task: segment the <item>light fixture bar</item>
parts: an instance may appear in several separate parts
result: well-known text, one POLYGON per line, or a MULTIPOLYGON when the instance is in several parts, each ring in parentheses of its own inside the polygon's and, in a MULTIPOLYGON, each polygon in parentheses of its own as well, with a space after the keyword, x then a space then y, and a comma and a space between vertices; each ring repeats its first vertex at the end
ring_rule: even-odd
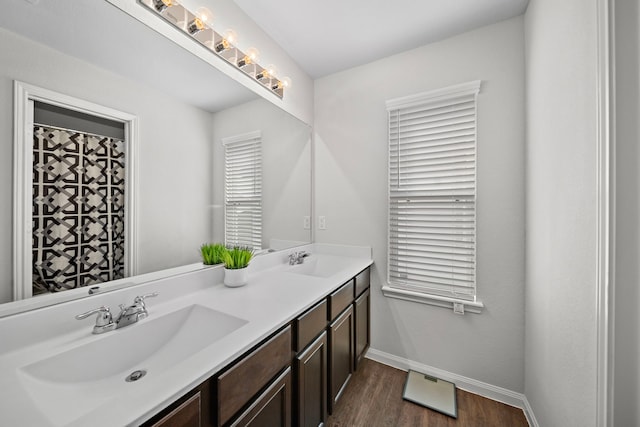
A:
POLYGON ((240 51, 235 45, 237 37, 232 30, 225 31, 224 35, 217 32, 209 26, 211 13, 205 8, 201 8, 195 13, 191 12, 175 0, 138 0, 139 3, 190 38, 234 67, 269 91, 282 99, 284 95, 284 90, 291 84, 289 78, 285 77, 280 79, 275 76, 275 68, 271 64, 264 68, 256 62, 258 54, 256 48, 251 48, 244 52, 240 51), (206 11, 206 17, 202 14, 202 10, 206 11))

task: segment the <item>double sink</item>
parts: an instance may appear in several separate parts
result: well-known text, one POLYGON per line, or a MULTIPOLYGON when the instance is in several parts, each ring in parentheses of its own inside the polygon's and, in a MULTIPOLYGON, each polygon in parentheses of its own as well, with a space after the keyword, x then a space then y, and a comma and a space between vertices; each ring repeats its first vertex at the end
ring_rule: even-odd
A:
MULTIPOLYGON (((153 308, 149 317, 133 325, 97 336, 86 337, 66 351, 45 357, 18 369, 18 376, 24 388, 40 411, 55 425, 66 425, 90 413, 118 395, 126 387, 135 387, 137 382, 144 382, 146 376, 158 376, 185 362, 188 358, 244 326, 248 321, 199 304, 192 304, 172 312, 153 315, 153 308)), ((328 278, 349 267, 349 260, 342 257, 327 255, 311 255, 298 265, 281 264, 275 269, 282 273, 324 278, 328 278)))

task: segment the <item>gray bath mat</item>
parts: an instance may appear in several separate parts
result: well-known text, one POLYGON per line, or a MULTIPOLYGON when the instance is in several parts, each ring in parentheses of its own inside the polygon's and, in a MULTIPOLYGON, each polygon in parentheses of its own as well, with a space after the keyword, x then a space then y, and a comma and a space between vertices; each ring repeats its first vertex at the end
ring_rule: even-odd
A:
POLYGON ((457 418, 457 411, 456 388, 453 383, 414 371, 409 370, 403 392, 403 399, 434 410, 451 417, 457 418))

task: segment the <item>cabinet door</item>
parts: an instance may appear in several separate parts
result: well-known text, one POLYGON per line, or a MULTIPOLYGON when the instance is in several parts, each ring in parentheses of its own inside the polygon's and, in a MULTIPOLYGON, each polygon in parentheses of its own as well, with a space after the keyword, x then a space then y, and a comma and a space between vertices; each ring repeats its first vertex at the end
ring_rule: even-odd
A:
POLYGON ((370 291, 368 288, 354 303, 355 333, 355 360, 354 369, 358 370, 358 366, 370 344, 370 291))
POLYGON ((291 405, 292 393, 291 368, 287 368, 281 375, 272 382, 264 392, 255 399, 246 411, 239 416, 231 425, 232 427, 239 426, 262 427, 291 427, 291 405))
POLYGON ((331 323, 329 330, 329 389, 330 393, 329 404, 329 413, 332 413, 334 406, 351 376, 353 371, 354 357, 354 337, 353 330, 354 326, 353 311, 353 305, 350 305, 338 318, 331 323))
POLYGON ((327 415, 327 335, 324 331, 304 352, 297 356, 296 361, 297 375, 296 386, 297 396, 297 425, 304 427, 316 427, 323 424, 326 421, 327 415))

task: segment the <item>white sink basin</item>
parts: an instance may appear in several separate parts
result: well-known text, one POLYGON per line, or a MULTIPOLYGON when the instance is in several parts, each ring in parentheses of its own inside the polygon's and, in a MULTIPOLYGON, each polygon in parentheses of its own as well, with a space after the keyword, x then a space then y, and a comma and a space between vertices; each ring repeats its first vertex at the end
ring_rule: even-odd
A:
POLYGON ((332 276, 339 272, 350 264, 349 261, 337 256, 321 254, 322 255, 312 255, 304 259, 303 263, 287 267, 286 271, 290 273, 298 274, 317 277, 327 278, 332 276))
POLYGON ((26 389, 41 410, 56 424, 63 425, 76 419, 117 395, 122 390, 145 381, 144 376, 135 382, 126 382, 125 378, 135 370, 144 370, 147 376, 159 375, 206 347, 244 325, 248 321, 198 305, 194 305, 154 319, 152 312, 147 319, 121 329, 109 332, 88 343, 23 367, 18 371, 26 389), (65 408, 64 412, 59 411, 61 407, 65 408))

